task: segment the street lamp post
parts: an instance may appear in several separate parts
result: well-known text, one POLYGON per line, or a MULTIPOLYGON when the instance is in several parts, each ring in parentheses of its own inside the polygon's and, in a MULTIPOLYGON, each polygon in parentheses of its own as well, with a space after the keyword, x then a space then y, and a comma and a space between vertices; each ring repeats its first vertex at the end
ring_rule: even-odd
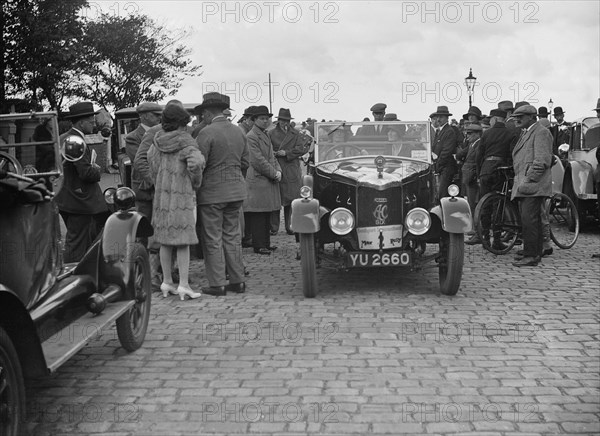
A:
POLYGON ((472 97, 474 92, 474 88, 476 83, 476 77, 474 77, 472 73, 472 69, 470 68, 469 74, 465 79, 465 85, 466 85, 469 98, 469 109, 472 105, 472 97))
POLYGON ((550 99, 548 102, 548 108, 550 120, 551 124, 552 122, 552 114, 553 102, 551 98, 550 99))

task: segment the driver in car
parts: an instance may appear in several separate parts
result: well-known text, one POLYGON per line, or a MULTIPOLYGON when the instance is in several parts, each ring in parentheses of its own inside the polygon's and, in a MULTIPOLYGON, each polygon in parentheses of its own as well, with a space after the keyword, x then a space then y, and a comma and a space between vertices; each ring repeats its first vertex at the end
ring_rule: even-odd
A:
MULTIPOLYGON (((67 229, 65 244, 64 263, 77 262, 82 258, 98 234, 108 213, 107 208, 99 183, 101 176, 100 166, 93 161, 90 148, 86 147, 83 156, 75 162, 64 160, 64 178, 63 187, 55 197, 60 214, 64 221, 67 229)), ((72 128, 60 136, 60 144, 67 136, 77 136, 85 140, 85 136, 93 133, 95 122, 95 116, 99 111, 94 111, 92 102, 81 102, 70 106, 68 115, 63 117, 72 121, 72 128)))

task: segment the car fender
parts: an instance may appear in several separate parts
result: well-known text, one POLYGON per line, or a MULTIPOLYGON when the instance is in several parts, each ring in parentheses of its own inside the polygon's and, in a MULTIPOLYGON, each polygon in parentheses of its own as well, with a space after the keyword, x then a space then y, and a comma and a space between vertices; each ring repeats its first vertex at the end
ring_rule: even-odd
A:
POLYGON ((137 237, 148 237, 153 235, 153 229, 148 219, 143 215, 135 211, 118 211, 111 215, 107 220, 105 224, 101 242, 102 252, 102 256, 104 263, 104 274, 109 281, 126 287, 126 289, 132 289, 132 283, 130 283, 131 270, 131 266, 128 261, 130 253, 134 246, 137 237))
POLYGON ((313 198, 308 198, 306 199, 296 199, 292 201, 291 210, 291 227, 294 232, 299 233, 317 233, 320 229, 321 208, 318 200, 313 198))
POLYGON ((35 326, 27 310, 13 291, 0 283, 0 326, 4 329, 11 340, 17 352, 25 378, 35 377, 39 377, 47 374, 46 362, 35 326))
POLYGON ((473 227, 473 223, 472 216, 469 205, 466 199, 458 197, 443 197, 440 201, 440 205, 433 207, 430 211, 430 213, 435 214, 440 220, 444 231, 451 233, 464 233, 472 231, 473 227))
POLYGON ((570 161, 569 163, 570 171, 567 171, 565 177, 570 177, 571 179, 574 192, 577 197, 581 197, 587 194, 593 194, 594 190, 593 183, 593 168, 592 164, 586 161, 570 161))

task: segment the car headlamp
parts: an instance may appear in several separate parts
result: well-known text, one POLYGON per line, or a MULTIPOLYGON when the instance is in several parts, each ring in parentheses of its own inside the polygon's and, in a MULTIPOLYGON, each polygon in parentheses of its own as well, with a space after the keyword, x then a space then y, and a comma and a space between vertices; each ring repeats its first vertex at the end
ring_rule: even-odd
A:
POLYGON ((302 186, 300 190, 300 196, 305 199, 310 198, 312 195, 312 189, 308 186, 304 185, 306 186, 302 186))
POLYGON ((452 184, 448 186, 448 193, 451 197, 455 197, 459 195, 460 190, 458 186, 454 184, 452 184))
POLYGON ((429 212, 422 208, 414 208, 407 213, 405 220, 405 224, 409 232, 415 235, 423 235, 430 229, 431 225, 431 218, 429 212))
POLYGON ((135 196, 134 192, 131 188, 125 187, 121 187, 116 190, 114 197, 114 203, 118 209, 123 210, 128 210, 135 207, 135 196))
POLYGON ((114 204, 114 196, 116 192, 116 189, 112 187, 111 188, 107 188, 103 193, 104 198, 106 203, 111 205, 114 204))
POLYGON ((351 211, 345 208, 337 208, 330 213, 329 222, 329 226, 332 231, 338 235, 345 235, 351 232, 354 227, 354 216, 351 211))

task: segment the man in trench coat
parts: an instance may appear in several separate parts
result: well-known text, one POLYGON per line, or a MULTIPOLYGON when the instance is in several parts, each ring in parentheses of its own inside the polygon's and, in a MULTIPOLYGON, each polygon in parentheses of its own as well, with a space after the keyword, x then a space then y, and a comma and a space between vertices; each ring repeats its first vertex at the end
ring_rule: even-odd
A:
MULTIPOLYGON (((284 209, 284 219, 286 232, 290 235, 294 233, 291 229, 290 225, 291 211, 291 204, 293 200, 299 197, 299 192, 302 185, 302 178, 300 162, 300 157, 307 153, 310 147, 311 139, 306 136, 301 134, 289 124, 292 119, 290 109, 281 108, 279 111, 278 120, 275 128, 269 132, 273 150, 281 168, 282 174, 281 180, 279 184, 281 199, 281 203, 284 209)), ((273 213, 279 227, 279 209, 273 213)), ((272 216, 272 226, 274 223, 272 216)))

